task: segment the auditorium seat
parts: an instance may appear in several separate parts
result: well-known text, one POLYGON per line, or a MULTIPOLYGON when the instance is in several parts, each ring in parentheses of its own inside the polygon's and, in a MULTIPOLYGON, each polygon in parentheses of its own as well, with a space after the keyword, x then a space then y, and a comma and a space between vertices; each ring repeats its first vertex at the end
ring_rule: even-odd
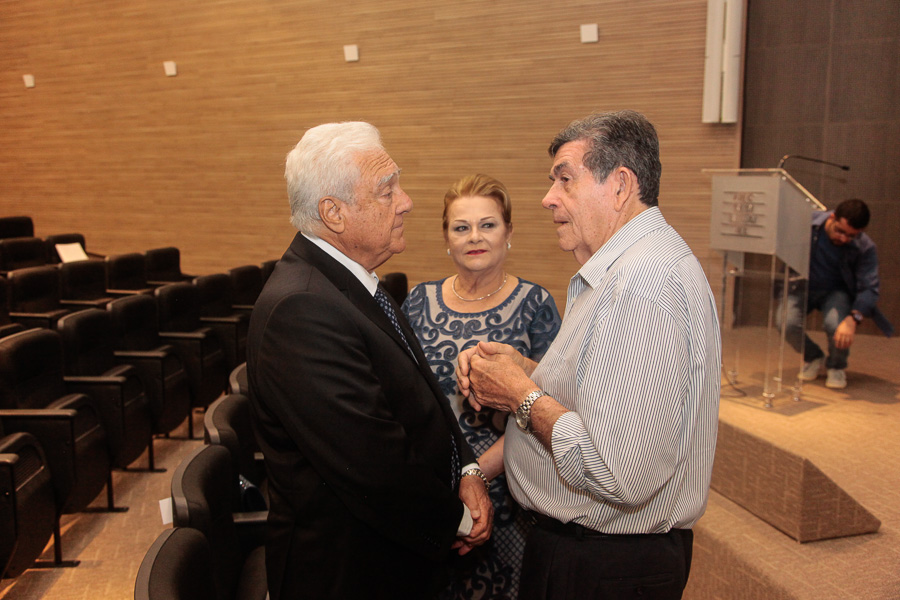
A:
POLYGON ((189 417, 192 403, 187 371, 174 346, 164 343, 159 335, 157 305, 154 297, 146 295, 134 295, 116 299, 109 303, 106 309, 110 315, 112 323, 114 354, 117 360, 133 365, 140 373, 151 401, 151 407, 154 418, 154 433, 167 435, 189 417))
POLYGON ((180 250, 176 247, 163 247, 148 250, 144 253, 147 282, 154 285, 160 285, 173 282, 187 282, 192 280, 194 276, 182 273, 180 263, 180 250))
POLYGON ((125 469, 148 449, 149 469, 155 469, 152 439, 153 421, 150 404, 143 381, 134 367, 128 364, 118 364, 114 354, 111 316, 104 310, 92 308, 70 314, 60 319, 57 329, 63 342, 67 388, 71 391, 86 393, 104 406, 104 422, 110 442, 114 466, 125 469))
MULTIPOLYGON (((262 454, 252 428, 250 400, 244 395, 232 393, 223 396, 210 405, 204 417, 205 438, 209 444, 224 446, 229 452, 231 458, 233 471, 244 478, 258 489, 259 499, 267 504, 266 475, 262 454)), ((244 487, 237 510, 253 510, 250 505, 256 501, 255 495, 251 498, 244 487)), ((257 510, 265 508, 260 506, 257 510)))
POLYGON ((384 275, 381 279, 382 286, 392 297, 398 305, 402 305, 408 294, 408 280, 406 274, 402 272, 392 272, 384 275))
POLYGON ((219 600, 213 583, 212 554, 209 543, 206 538, 199 530, 188 527, 178 527, 164 530, 151 545, 141 563, 135 581, 134 600, 219 600))
POLYGON ((140 253, 128 253, 105 257, 107 282, 106 287, 109 293, 114 295, 135 294, 150 294, 156 286, 148 283, 144 255, 140 253))
POLYGON ((247 376, 247 366, 245 361, 232 370, 229 376, 229 393, 236 394, 242 394, 249 397, 249 392, 247 376))
POLYGON ((55 329, 58 319, 71 312, 61 304, 59 274, 56 266, 46 265, 15 270, 8 274, 8 305, 11 320, 27 327, 39 327, 47 329, 55 329))
POLYGON ((262 289, 263 284, 262 269, 256 265, 244 265, 230 269, 229 274, 232 280, 232 298, 234 308, 248 312, 250 312, 258 297, 262 289))
POLYGON ((265 285, 279 260, 274 259, 265 261, 260 265, 261 269, 262 280, 262 284, 265 285))
POLYGON ((0 239, 23 237, 34 237, 34 228, 32 219, 28 216, 9 216, 5 217, 0 217, 0 239))
POLYGON ((104 426, 103 407, 83 393, 73 393, 68 390, 64 379, 62 343, 58 332, 45 329, 31 329, 0 339, 0 412, 5 432, 27 431, 37 436, 48 458, 60 500, 58 507, 63 514, 83 511, 107 486, 107 508, 115 511, 112 483, 109 439, 104 426), (40 433, 58 426, 61 419, 64 431, 55 433, 58 441, 40 433), (67 464, 74 452, 74 464, 67 464))
POLYGON ((16 521, 17 512, 15 491, 16 487, 13 469, 18 459, 17 455, 9 453, 5 446, 6 440, 0 435, 0 577, 4 577, 8 566, 13 558, 17 545, 18 527, 16 521))
POLYGON ((106 292, 106 262, 99 260, 86 260, 59 264, 58 269, 60 288, 60 302, 62 306, 72 309, 93 307, 98 308, 103 308, 117 296, 106 292))
POLYGON ((246 360, 246 343, 249 324, 249 314, 243 311, 235 311, 232 305, 232 287, 231 278, 226 273, 217 273, 194 278, 193 283, 199 291, 200 305, 200 317, 203 325, 211 327, 219 337, 227 356, 229 368, 233 368, 246 360))
POLYGON ((49 263, 45 244, 43 240, 33 237, 19 237, 17 238, 0 239, 0 272, 7 273, 14 270, 45 265, 49 263))
POLYGON ((8 280, 4 277, 0 275, 0 338, 16 333, 25 329, 23 325, 13 322, 10 317, 8 307, 8 280))
MULTIPOLYGON (((205 408, 225 391, 227 384, 228 370, 224 351, 214 331, 208 327, 203 327, 200 318, 200 292, 194 285, 187 283, 173 283, 156 288, 155 295, 158 303, 159 333, 161 339, 175 346, 184 362, 191 384, 194 407, 205 408)), ((189 429, 191 437, 193 433, 192 425, 189 429)))
POLYGON ((49 264, 57 264, 63 262, 60 257, 56 246, 66 244, 78 244, 88 257, 100 258, 99 255, 93 255, 87 251, 86 242, 84 236, 79 233, 62 233, 46 236, 44 239, 49 264))
POLYGON ((56 503, 51 475, 44 452, 36 437, 23 432, 4 435, 0 426, 0 576, 11 578, 18 577, 38 559, 54 533, 56 521, 56 503))
POLYGON ((225 446, 207 445, 195 451, 182 462, 173 474, 172 487, 173 518, 175 527, 192 527, 203 533, 209 543, 212 554, 213 581, 219 600, 264 600, 267 594, 264 545, 267 512, 247 513, 236 516, 233 510, 234 498, 238 493, 237 476, 232 469, 231 457, 225 446))

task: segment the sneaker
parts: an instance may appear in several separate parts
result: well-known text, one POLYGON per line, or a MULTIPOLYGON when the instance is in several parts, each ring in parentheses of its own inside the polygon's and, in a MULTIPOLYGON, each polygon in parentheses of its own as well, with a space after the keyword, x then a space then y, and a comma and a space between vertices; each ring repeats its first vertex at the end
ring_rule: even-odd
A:
POLYGON ((809 362, 804 363, 803 367, 799 375, 799 379, 803 381, 813 381, 817 379, 821 370, 824 365, 824 357, 820 357, 809 362))
POLYGON ((827 372, 826 387, 834 389, 843 389, 847 387, 847 383, 845 371, 842 369, 828 369, 827 372))

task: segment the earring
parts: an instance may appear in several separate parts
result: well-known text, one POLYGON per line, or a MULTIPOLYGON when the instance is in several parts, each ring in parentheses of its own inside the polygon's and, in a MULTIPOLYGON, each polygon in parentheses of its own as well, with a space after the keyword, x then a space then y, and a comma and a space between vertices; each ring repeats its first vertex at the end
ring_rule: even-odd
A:
POLYGON ((507 248, 508 250, 511 249, 511 244, 509 241, 507 244, 507 248))
POLYGON ((449 256, 451 253, 449 247, 447 250, 447 255, 449 256))

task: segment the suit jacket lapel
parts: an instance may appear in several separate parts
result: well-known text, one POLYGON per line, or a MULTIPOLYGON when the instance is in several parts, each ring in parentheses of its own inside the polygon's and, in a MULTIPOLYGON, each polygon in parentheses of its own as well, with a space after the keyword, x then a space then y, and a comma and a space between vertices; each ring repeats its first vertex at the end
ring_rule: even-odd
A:
MULTIPOLYGON (((318 270, 342 292, 361 312, 394 340, 408 356, 407 347, 387 316, 366 288, 343 266, 298 232, 289 250, 318 270)), ((395 306, 397 317, 415 357, 419 371, 425 378, 448 423, 451 432, 456 438, 462 464, 466 464, 475 460, 474 455, 462 434, 452 410, 433 373, 415 335, 402 312, 395 306)))
MULTIPOLYGON (((330 281, 369 319, 387 334, 408 354, 406 345, 396 330, 388 317, 362 283, 346 268, 298 232, 291 245, 291 249, 301 258, 317 269, 330 281)), ((400 310, 395 308, 400 323, 414 353, 418 350, 416 357, 420 367, 427 364, 417 343, 413 343, 416 339, 414 334, 410 337, 411 331, 400 310)))

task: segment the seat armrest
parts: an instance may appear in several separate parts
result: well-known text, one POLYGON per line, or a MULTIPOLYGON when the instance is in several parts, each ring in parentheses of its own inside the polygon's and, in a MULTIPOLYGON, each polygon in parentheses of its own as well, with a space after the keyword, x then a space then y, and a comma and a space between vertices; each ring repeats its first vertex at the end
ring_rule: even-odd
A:
MULTIPOLYGON (((64 379, 68 388, 82 386, 97 386, 101 385, 116 386, 122 386, 127 380, 126 376, 65 376, 64 379)), ((74 393, 88 393, 86 392, 71 392, 74 393)))
POLYGON ((241 313, 225 316, 206 316, 200 318, 201 323, 218 324, 238 325, 239 324, 248 322, 248 315, 245 313, 241 313))
POLYGON ((171 354, 173 349, 168 345, 156 350, 118 350, 114 351, 114 357, 120 360, 120 362, 128 362, 127 359, 142 360, 146 361, 151 360, 162 360, 171 354))
POLYGON ((234 522, 241 548, 244 556, 245 556, 254 548, 265 545, 266 539, 268 511, 257 511, 255 512, 239 512, 233 513, 234 522))
POLYGON ((146 288, 129 290, 127 289, 119 289, 107 288, 105 292, 113 296, 126 296, 142 294, 148 295, 153 293, 153 288, 146 288))
POLYGON ((56 329, 56 324, 59 319, 71 312, 66 309, 59 309, 53 311, 41 313, 30 313, 10 312, 9 315, 11 320, 28 328, 37 327, 49 329, 56 329))
POLYGON ((212 332, 211 328, 206 327, 189 332, 163 331, 159 333, 161 339, 175 343, 183 341, 190 341, 197 340, 201 341, 206 339, 212 332))
POLYGON ((114 298, 110 297, 102 297, 104 298, 90 299, 60 299, 60 305, 68 307, 91 307, 104 308, 114 298))
POLYGON ((73 451, 76 443, 75 423, 77 418, 76 411, 71 409, 2 409, 0 413, 0 420, 6 433, 21 432, 32 434, 38 440, 44 452, 51 473, 58 506, 63 506, 75 484, 77 475, 73 451))

